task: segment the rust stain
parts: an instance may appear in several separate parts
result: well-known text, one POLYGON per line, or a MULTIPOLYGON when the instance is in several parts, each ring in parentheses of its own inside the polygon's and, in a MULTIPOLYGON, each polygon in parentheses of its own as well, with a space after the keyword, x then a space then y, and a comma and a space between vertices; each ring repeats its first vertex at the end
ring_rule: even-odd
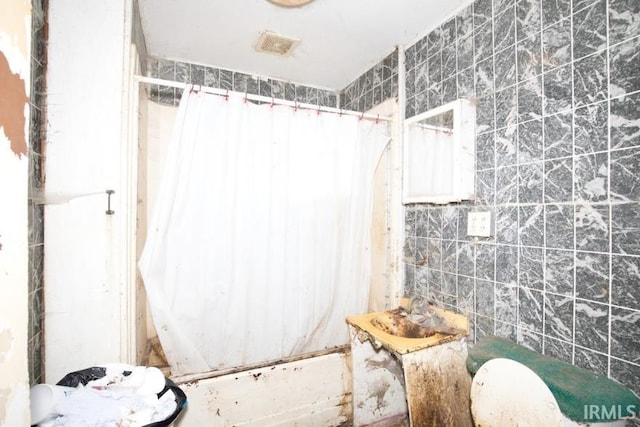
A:
POLYGON ((353 397, 352 393, 347 391, 342 396, 339 403, 337 405, 340 409, 340 416, 345 418, 349 424, 346 425, 351 425, 352 421, 351 418, 353 412, 351 408, 353 397))
POLYGON ((417 427, 449 426, 464 427, 472 427, 473 423, 470 411, 470 377, 463 365, 465 358, 454 355, 447 357, 442 353, 438 360, 434 360, 430 363, 413 362, 407 368, 407 398, 411 416, 411 425, 417 427))
MULTIPOLYGON (((363 427, 410 427, 410 422, 408 418, 407 414, 397 414, 393 415, 375 421, 375 422, 362 426, 363 427)), ((435 427, 441 427, 440 425, 435 427)))
POLYGON ((9 140, 11 149, 16 156, 20 157, 27 154, 27 144, 25 136, 25 126, 26 120, 24 112, 25 105, 28 100, 25 89, 25 81, 17 74, 12 73, 7 59, 2 51, 0 51, 0 127, 4 129, 4 133, 9 140))

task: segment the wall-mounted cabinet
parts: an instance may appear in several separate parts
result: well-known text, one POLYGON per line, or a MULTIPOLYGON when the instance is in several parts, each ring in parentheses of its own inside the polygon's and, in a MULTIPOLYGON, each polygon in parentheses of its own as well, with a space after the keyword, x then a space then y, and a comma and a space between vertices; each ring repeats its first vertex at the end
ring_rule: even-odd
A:
POLYGON ((403 203, 426 203, 445 204, 474 198, 475 126, 475 106, 471 101, 460 99, 405 120, 403 180, 403 203))

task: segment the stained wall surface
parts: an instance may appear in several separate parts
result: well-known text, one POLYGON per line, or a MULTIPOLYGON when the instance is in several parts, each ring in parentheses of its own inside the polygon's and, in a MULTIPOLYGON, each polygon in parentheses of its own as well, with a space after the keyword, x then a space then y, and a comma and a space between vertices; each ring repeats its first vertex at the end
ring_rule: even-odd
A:
POLYGON ((0 19, 0 114, 0 183, 0 198, 2 202, 0 213, 0 377, 0 426, 29 425, 29 390, 27 346, 28 244, 27 206, 28 158, 28 101, 30 78, 29 72, 30 48, 30 27, 31 5, 29 0, 9 0, 3 3, 0 19))

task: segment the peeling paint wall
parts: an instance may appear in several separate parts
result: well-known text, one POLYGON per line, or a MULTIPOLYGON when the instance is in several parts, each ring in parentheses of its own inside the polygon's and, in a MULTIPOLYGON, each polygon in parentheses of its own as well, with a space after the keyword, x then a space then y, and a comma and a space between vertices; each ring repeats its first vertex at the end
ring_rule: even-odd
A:
POLYGON ((4 128, 4 133, 8 140, 11 148, 15 155, 19 157, 26 155, 27 146, 26 139, 26 135, 24 130, 26 121, 24 111, 24 107, 27 101, 25 82, 19 73, 13 73, 9 63, 5 55, 0 50, 0 81, 2 85, 2 96, 0 96, 0 127, 4 128))
POLYGON ((0 198, 2 202, 0 206, 0 426, 29 426, 29 395, 27 358, 27 336, 28 254, 27 245, 28 235, 27 192, 28 173, 27 148, 28 98, 30 78, 29 67, 29 50, 31 5, 29 0, 3 0, 0 16, 0 198))

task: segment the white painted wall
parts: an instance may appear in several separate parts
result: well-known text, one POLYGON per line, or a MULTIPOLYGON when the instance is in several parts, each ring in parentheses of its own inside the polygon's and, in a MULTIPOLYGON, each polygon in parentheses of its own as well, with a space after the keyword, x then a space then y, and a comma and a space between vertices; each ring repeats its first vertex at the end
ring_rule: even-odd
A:
MULTIPOLYGON (((159 187, 163 167, 172 135, 174 124, 177 116, 178 108, 174 106, 169 106, 150 101, 147 96, 143 95, 145 97, 140 99, 139 110, 139 153, 138 176, 138 234, 139 254, 142 251, 146 237, 146 230, 149 220, 152 216, 153 209, 159 187)), ((150 311, 146 305, 146 335, 154 338, 157 334, 150 311)), ((143 287, 143 281, 139 277, 139 284, 143 287)), ((145 94, 143 85, 140 93, 145 94)))
POLYGON ((45 365, 47 382, 56 382, 68 372, 97 364, 120 361, 134 364, 135 354, 128 331, 134 329, 128 299, 135 277, 129 264, 135 265, 135 221, 135 203, 131 203, 130 184, 135 182, 135 174, 130 176, 126 160, 129 144, 128 120, 131 12, 131 0, 121 0, 81 2, 74 0, 59 0, 49 3, 49 27, 47 93, 48 122, 46 154, 46 194, 56 204, 47 204, 45 212, 45 365), (111 202, 115 215, 107 215, 107 189, 116 190, 111 202), (131 213, 134 219, 133 232, 130 223, 131 213), (133 251, 132 259, 126 258, 133 251))
MULTIPOLYGON (((5 128, 0 128, 0 198, 1 202, 0 215, 0 426, 29 426, 29 394, 27 342, 28 314, 27 300, 28 292, 28 226, 27 203, 28 163, 27 157, 18 155, 11 149, 11 143, 5 133, 5 128)), ((0 52, 8 61, 12 74, 18 74, 24 82, 25 91, 28 96, 30 83, 29 78, 30 39, 31 25, 30 18, 31 4, 29 0, 4 0, 0 17, 0 52)), ((17 108, 23 108, 28 125, 28 109, 26 103, 18 103, 17 108)), ((7 81, 0 81, 0 92, 7 90, 7 81)), ((28 129, 25 125, 24 133, 25 141, 28 137, 28 129)))
POLYGON ((146 162, 147 178, 145 185, 147 198, 146 205, 148 218, 150 218, 157 195, 163 167, 172 135, 174 123, 175 123, 178 111, 177 107, 164 105, 153 102, 146 99, 146 141, 140 143, 146 144, 147 152, 146 162))

